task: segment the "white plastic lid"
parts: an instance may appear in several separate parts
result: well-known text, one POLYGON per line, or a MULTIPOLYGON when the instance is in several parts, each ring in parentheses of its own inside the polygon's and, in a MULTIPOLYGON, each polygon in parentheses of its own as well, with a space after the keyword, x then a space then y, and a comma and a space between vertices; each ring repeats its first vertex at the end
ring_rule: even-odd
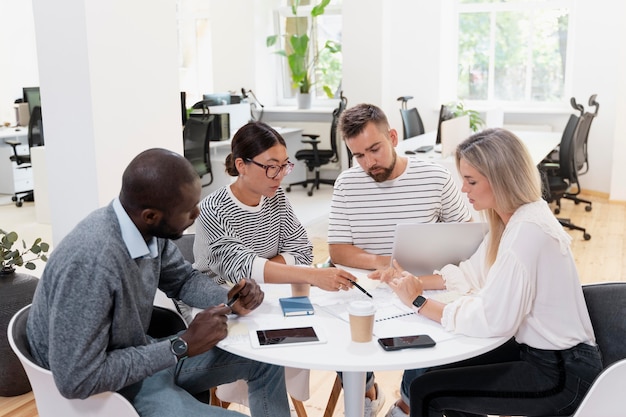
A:
POLYGON ((376 309, 374 304, 370 301, 364 300, 359 300, 357 301, 353 301, 349 303, 348 308, 348 313, 355 316, 365 316, 369 315, 374 314, 376 309))

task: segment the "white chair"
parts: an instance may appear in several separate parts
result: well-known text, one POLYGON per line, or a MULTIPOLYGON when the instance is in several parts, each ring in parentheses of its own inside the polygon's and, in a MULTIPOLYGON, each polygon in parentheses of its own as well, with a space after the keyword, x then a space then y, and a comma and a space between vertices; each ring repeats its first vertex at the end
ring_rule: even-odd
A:
POLYGON ((67 417, 139 417, 139 415, 128 400, 118 393, 108 392, 98 394, 83 400, 79 399, 67 399, 60 394, 53 379, 52 372, 37 365, 32 358, 26 334, 26 325, 30 304, 17 312, 11 320, 8 327, 8 340, 11 347, 17 356, 25 370, 32 388, 34 395, 39 417, 56 417, 60 416, 67 417))

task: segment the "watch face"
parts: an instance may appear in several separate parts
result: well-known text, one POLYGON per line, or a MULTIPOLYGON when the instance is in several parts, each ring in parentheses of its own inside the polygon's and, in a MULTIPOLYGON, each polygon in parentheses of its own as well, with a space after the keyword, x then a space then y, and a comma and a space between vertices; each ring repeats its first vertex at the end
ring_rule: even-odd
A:
POLYGON ((187 352, 187 343, 183 340, 179 338, 176 338, 171 341, 171 349, 174 354, 179 357, 185 355, 187 352))
POLYGON ((421 296, 416 297, 412 304, 419 309, 426 301, 427 299, 424 297, 420 295, 421 296))

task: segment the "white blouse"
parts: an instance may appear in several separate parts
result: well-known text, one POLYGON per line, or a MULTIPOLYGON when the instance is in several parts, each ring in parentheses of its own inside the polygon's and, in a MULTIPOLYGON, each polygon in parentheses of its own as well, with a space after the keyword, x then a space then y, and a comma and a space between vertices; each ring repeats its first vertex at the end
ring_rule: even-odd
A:
POLYGON ((448 265, 435 272, 442 275, 448 289, 465 294, 444 308, 442 324, 447 331, 478 337, 515 336, 517 341, 539 349, 560 350, 572 347, 582 342, 595 346, 595 338, 570 247, 571 238, 558 222, 545 201, 541 200, 521 206, 512 216, 503 233, 495 263, 489 268, 485 262, 488 234, 473 257, 457 265, 448 265))

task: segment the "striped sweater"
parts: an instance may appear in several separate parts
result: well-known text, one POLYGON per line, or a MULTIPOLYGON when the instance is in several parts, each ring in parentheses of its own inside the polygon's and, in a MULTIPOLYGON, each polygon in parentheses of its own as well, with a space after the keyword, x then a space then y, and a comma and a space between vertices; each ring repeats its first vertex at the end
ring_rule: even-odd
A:
POLYGON ((303 265, 310 265, 313 259, 312 247, 305 230, 296 216, 282 188, 271 198, 262 197, 259 206, 247 206, 238 201, 231 191, 228 185, 217 190, 205 198, 200 204, 200 215, 196 222, 196 237, 194 243, 194 267, 206 273, 218 283, 236 283, 242 278, 252 278, 259 282, 264 282, 263 267, 265 261, 280 254, 288 264, 303 265))
POLYGON ((471 214, 449 171, 438 164, 409 157, 406 170, 397 178, 379 183, 375 181, 358 165, 342 172, 335 182, 329 218, 328 239, 329 244, 352 244, 370 253, 378 255, 391 255, 395 228, 398 223, 462 222, 471 220, 471 214))

